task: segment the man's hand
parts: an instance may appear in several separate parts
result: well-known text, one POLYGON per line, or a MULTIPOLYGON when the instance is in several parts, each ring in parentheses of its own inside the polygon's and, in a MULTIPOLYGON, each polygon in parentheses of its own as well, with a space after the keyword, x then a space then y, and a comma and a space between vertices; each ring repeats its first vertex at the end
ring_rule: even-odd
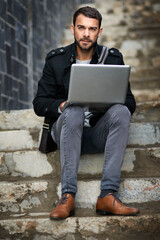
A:
POLYGON ((62 107, 65 105, 66 101, 65 101, 61 103, 59 107, 59 108, 62 113, 62 107))

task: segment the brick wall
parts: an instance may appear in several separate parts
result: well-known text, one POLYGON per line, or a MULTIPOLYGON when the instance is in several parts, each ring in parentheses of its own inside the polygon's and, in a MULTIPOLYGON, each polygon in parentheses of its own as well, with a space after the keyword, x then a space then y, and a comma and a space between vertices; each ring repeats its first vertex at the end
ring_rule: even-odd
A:
POLYGON ((0 110, 7 110, 31 108, 32 106, 32 102, 37 86, 37 81, 39 80, 42 70, 46 53, 61 43, 62 31, 69 20, 77 4, 82 3, 93 2, 90 0, 57 0, 0 0, 0 110))

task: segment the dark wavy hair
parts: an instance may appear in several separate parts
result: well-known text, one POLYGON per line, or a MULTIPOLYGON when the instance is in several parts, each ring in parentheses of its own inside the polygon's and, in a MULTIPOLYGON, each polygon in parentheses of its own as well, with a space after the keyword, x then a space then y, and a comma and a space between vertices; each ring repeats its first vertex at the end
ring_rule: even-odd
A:
POLYGON ((75 26, 76 19, 78 16, 78 15, 82 14, 87 17, 92 18, 94 18, 98 20, 99 22, 99 28, 101 27, 102 17, 98 10, 94 8, 87 6, 80 8, 74 13, 73 18, 73 25, 75 26))

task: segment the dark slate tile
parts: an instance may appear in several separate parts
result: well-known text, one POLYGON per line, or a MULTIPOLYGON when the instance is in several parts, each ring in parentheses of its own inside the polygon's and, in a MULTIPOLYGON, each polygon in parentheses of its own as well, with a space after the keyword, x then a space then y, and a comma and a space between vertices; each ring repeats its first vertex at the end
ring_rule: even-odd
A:
POLYGON ((4 72, 5 74, 6 70, 6 54, 0 51, 0 64, 1 62, 0 67, 0 71, 4 72))
POLYGON ((6 60, 7 72, 8 74, 12 74, 12 67, 11 52, 11 47, 10 46, 5 44, 6 56, 6 60))
POLYGON ((6 9, 7 11, 6 1, 2 0, 0 2, 0 13, 1 19, 2 17, 5 21, 6 17, 6 9))
POLYGON ((12 78, 6 75, 4 78, 3 84, 2 87, 3 94, 4 94, 8 96, 12 96, 12 78))
POLYGON ((5 25, 5 41, 10 44, 11 44, 11 27, 6 24, 5 25))
POLYGON ((19 78, 20 77, 19 72, 19 67, 20 69, 19 62, 17 60, 13 59, 12 60, 12 71, 13 75, 15 78, 19 78))
POLYGON ((13 11, 13 4, 14 0, 7 0, 7 11, 11 13, 12 15, 13 11))
POLYGON ((23 46, 18 42, 17 43, 17 57, 22 61, 25 63, 27 63, 27 48, 26 48, 23 46))

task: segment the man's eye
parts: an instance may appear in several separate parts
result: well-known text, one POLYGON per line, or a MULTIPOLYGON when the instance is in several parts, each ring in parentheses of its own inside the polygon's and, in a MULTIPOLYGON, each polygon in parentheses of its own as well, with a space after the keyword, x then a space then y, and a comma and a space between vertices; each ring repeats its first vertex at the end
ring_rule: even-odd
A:
POLYGON ((79 28, 80 30, 85 28, 82 26, 78 26, 78 30, 79 28))
POLYGON ((96 31, 97 28, 90 28, 91 31, 96 31))

